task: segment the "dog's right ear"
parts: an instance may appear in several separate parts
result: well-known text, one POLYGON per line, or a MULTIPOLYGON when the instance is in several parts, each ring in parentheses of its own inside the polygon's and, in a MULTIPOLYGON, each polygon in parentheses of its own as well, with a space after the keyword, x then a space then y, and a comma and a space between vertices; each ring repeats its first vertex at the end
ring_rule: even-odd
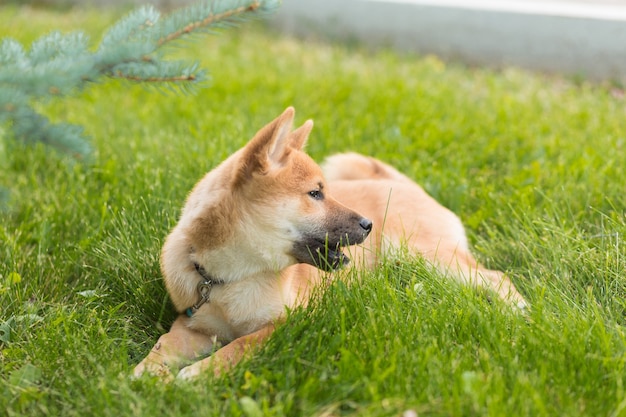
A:
POLYGON ((234 184, 235 186, 244 182, 254 173, 267 173, 273 168, 279 167, 283 165, 291 149, 291 132, 295 111, 293 107, 288 107, 280 116, 262 128, 244 148, 241 160, 234 178, 234 184))
POLYGON ((309 118, 303 125, 296 129, 291 133, 291 141, 290 145, 295 149, 302 150, 306 143, 308 139, 310 133, 313 127, 313 121, 309 118))

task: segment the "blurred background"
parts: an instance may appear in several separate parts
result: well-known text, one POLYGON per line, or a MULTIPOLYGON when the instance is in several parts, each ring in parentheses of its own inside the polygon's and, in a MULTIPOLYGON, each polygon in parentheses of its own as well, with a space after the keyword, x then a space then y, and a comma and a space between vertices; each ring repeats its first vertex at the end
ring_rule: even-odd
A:
MULTIPOLYGON (((302 36, 359 43, 363 45, 392 47, 398 50, 437 55, 444 60, 461 62, 465 64, 498 68, 512 66, 550 73, 558 73, 590 80, 611 80, 623 83, 626 75, 626 0, 315 0, 285 0, 280 10, 270 23, 281 31, 302 36)), ((188 0, 53 0, 14 1, 1 0, 0 4, 28 4, 53 7, 100 6, 128 6, 151 3, 162 9, 168 9, 192 2, 188 0)))

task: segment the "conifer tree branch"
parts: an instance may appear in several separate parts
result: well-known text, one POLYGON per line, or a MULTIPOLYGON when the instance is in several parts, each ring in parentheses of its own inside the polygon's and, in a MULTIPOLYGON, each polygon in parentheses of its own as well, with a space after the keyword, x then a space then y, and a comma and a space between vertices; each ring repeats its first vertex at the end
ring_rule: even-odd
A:
POLYGON ((179 82, 184 81, 195 81, 197 77, 193 74, 188 75, 184 75, 165 77, 143 77, 130 75, 119 72, 117 72, 115 76, 117 78, 124 79, 132 81, 149 82, 156 83, 179 82))
POLYGON ((176 39, 193 32, 200 28, 207 27, 242 14, 246 12, 253 12, 259 9, 260 5, 260 1, 252 1, 247 4, 228 10, 226 10, 220 13, 212 13, 203 19, 192 22, 181 29, 171 33, 162 38, 157 41, 157 45, 162 45, 176 39))
POLYGON ((162 55, 156 51, 189 35, 209 32, 214 28, 225 28, 255 17, 261 17, 275 10, 280 5, 280 0, 204 0, 180 9, 162 19, 158 11, 151 6, 142 7, 132 12, 111 26, 104 35, 97 51, 91 52, 88 47, 88 37, 80 32, 65 34, 54 32, 35 41, 29 50, 24 49, 16 40, 5 39, 0 42, 0 123, 8 122, 14 138, 26 143, 46 143, 64 152, 78 156, 87 156, 92 150, 83 137, 82 128, 66 124, 53 124, 32 109, 32 104, 36 99, 66 95, 83 88, 103 77, 115 78, 163 85, 180 90, 186 90, 207 78, 206 71, 200 69, 198 63, 162 60, 162 55))

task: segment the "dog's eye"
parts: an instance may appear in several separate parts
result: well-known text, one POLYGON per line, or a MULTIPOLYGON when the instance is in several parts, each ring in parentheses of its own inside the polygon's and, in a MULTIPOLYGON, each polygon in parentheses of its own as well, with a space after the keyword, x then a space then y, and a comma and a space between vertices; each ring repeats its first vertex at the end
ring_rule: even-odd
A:
POLYGON ((323 193, 319 190, 313 190, 308 192, 308 195, 312 198, 316 200, 322 200, 324 197, 323 193))

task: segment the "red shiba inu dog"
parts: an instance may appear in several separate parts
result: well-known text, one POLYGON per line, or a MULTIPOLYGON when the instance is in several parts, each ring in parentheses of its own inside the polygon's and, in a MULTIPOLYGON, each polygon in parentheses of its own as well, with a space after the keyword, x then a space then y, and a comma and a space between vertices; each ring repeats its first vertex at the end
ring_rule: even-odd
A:
POLYGON ((289 107, 284 113, 259 131, 249 143, 200 180, 189 195, 178 223, 167 238, 162 251, 161 264, 167 289, 180 315, 169 332, 162 336, 148 355, 134 370, 135 377, 148 372, 167 376, 177 371, 180 378, 193 377, 205 371, 219 373, 236 363, 248 348, 268 337, 287 308, 306 303, 312 289, 322 278, 323 271, 331 271, 350 262, 342 248, 353 244, 351 264, 358 268, 370 268, 394 248, 408 248, 410 253, 422 257, 444 274, 464 283, 487 287, 515 306, 523 309, 527 304, 503 272, 489 270, 478 264, 470 252, 463 226, 457 216, 439 204, 414 182, 390 166, 375 159, 355 154, 341 154, 329 158, 323 170, 302 150, 314 124, 309 120, 292 132, 294 109, 289 107))

